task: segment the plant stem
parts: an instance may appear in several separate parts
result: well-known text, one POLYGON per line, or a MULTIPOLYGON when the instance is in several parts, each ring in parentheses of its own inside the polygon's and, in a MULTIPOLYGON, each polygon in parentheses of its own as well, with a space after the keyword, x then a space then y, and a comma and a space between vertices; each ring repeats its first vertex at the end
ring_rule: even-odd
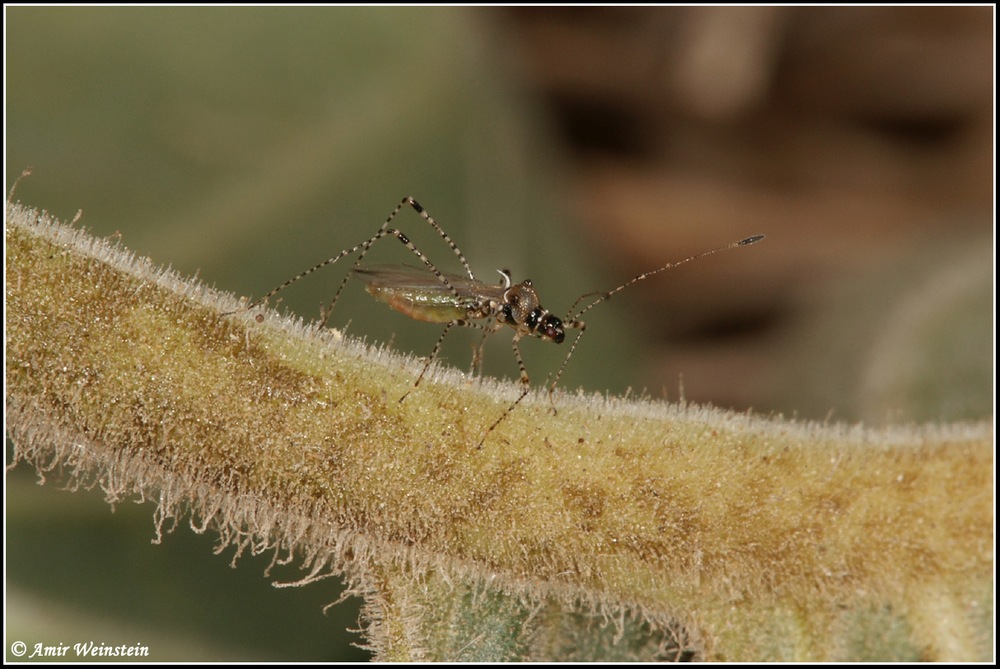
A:
POLYGON ((348 341, 268 312, 259 322, 233 300, 19 206, 7 204, 7 429, 15 445, 14 463, 24 459, 43 472, 66 467, 74 481, 98 481, 111 500, 138 494, 160 499, 157 524, 187 513, 241 549, 297 552, 310 577, 342 572, 367 600, 371 643, 384 657, 534 659, 554 651, 569 657, 578 634, 606 616, 617 625, 608 647, 641 627, 677 651, 702 660, 847 659, 862 655, 890 659, 910 653, 932 660, 984 660, 983 607, 992 607, 992 424, 886 430, 810 425, 696 407, 557 394, 554 416, 544 394, 531 395, 476 448, 486 429, 519 393, 513 384, 468 379, 458 372, 436 368, 400 403, 421 368, 420 361, 348 341), (888 643, 881 628, 898 631, 888 643))

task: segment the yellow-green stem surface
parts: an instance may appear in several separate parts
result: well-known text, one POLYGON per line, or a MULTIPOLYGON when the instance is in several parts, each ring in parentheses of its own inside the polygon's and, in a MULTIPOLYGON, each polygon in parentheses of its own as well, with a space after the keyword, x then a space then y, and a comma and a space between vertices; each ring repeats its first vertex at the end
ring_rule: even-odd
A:
MULTIPOLYGON (((635 617, 656 629, 673 629, 693 657, 707 659, 988 659, 992 642, 993 509, 991 424, 870 430, 805 424, 701 408, 557 393, 555 416, 544 393, 529 396, 477 447, 484 434, 519 392, 512 384, 469 379, 454 371, 434 368, 415 390, 411 387, 423 363, 309 328, 276 314, 240 311, 236 300, 132 258, 128 253, 16 205, 8 205, 6 231, 7 427, 16 455, 44 471, 67 466, 79 480, 97 480, 111 499, 138 494, 160 499, 156 522, 186 513, 242 549, 294 552, 312 577, 341 571, 367 600, 371 645, 387 657, 438 658, 432 648, 454 648, 427 636, 413 641, 411 619, 434 606, 403 607, 416 584, 425 597, 453 590, 475 613, 477 605, 524 629, 550 621, 552 606, 583 616, 635 617)), ((510 659, 534 659, 543 643, 521 631, 510 659)))

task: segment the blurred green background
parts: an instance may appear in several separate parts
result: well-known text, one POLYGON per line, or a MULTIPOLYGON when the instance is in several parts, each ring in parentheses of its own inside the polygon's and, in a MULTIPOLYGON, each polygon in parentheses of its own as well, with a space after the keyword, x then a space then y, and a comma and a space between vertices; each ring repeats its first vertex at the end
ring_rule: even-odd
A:
MULTIPOLYGON (((134 252, 238 295, 258 296, 303 269, 372 235, 404 194, 417 197, 462 247, 476 271, 492 283, 498 266, 532 277, 560 309, 587 288, 570 244, 559 241, 563 219, 550 193, 557 169, 530 107, 491 62, 492 37, 472 12, 451 9, 297 8, 18 8, 7 8, 7 181, 29 165, 35 173, 18 186, 16 198, 69 221, 81 209, 81 225, 97 236, 117 235, 134 252), (547 268, 545 249, 554 249, 559 262, 547 268)), ((121 505, 112 516, 96 492, 65 495, 52 484, 39 489, 23 466, 7 476, 8 639, 48 643, 114 639, 151 645, 153 660, 346 660, 366 658, 346 629, 357 627, 357 603, 351 601, 324 617, 321 607, 339 597, 335 583, 276 591, 262 574, 269 558, 242 558, 239 570, 230 570, 227 557, 211 556, 211 539, 179 530, 152 547, 151 506, 121 505)), ((331 323, 420 356, 429 353, 441 329, 412 322, 371 301, 359 286, 350 286, 331 323)), ((345 265, 283 293, 282 306, 312 320, 343 276, 345 265)), ((449 250, 412 211, 405 211, 396 223, 448 271, 461 269, 449 250)), ((507 337, 486 355, 487 373, 517 376, 507 337)), ((460 332, 445 351, 447 361, 466 369, 476 338, 460 332)), ((412 262, 405 251, 387 243, 368 256, 374 262, 412 262)), ((544 371, 556 358, 525 354, 544 371)), ((294 580, 297 573, 288 569, 279 579, 294 580)))
MULTIPOLYGON (((18 185, 16 199, 82 225, 95 235, 119 237, 130 250, 237 295, 256 297, 326 257, 371 236, 404 194, 416 197, 461 247, 479 278, 493 283, 497 267, 533 280, 546 306, 561 315, 579 294, 612 287, 646 269, 756 233, 769 235, 762 245, 705 260, 634 288, 588 314, 588 333, 564 376, 564 389, 622 393, 629 387, 677 400, 681 376, 689 400, 815 419, 884 422, 975 420, 993 415, 992 16, 989 9, 740 9, 170 8, 5 7, 7 88, 5 178, 8 185, 28 165, 35 173, 18 185)), ((241 559, 240 569, 229 569, 229 553, 212 556, 212 539, 181 528, 153 546, 152 507, 122 504, 110 515, 98 492, 63 493, 20 466, 6 477, 7 660, 11 641, 147 643, 155 660, 364 660, 356 647, 357 602, 320 612, 339 595, 334 580, 300 589, 273 589, 271 580, 296 580, 294 568, 263 577, 269 557, 241 559)), ((396 315, 350 284, 330 325, 419 356, 428 355, 441 329, 396 315)), ((330 268, 283 292, 280 307, 312 320, 344 276, 347 266, 330 268)), ((461 270, 450 251, 411 210, 396 222, 444 271, 461 270)), ((559 367, 566 348, 526 341, 521 348, 536 384, 559 367)), ((508 336, 495 335, 486 351, 485 374, 517 378, 508 336)), ((476 333, 451 333, 441 359, 467 370, 476 333)), ((413 262, 406 250, 390 241, 371 251, 370 262, 413 262)))

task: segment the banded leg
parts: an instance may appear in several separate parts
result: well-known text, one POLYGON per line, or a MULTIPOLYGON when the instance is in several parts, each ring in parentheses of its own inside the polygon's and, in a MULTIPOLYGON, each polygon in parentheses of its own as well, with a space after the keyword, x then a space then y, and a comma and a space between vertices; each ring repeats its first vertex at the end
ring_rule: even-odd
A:
POLYGON ((579 333, 570 348, 554 379, 549 388, 549 398, 552 405, 553 413, 555 413, 554 403, 552 399, 554 391, 560 379, 569 360, 573 354, 586 330, 586 322, 575 320, 564 322, 564 329, 578 329, 579 333))
POLYGON ((474 376, 478 373, 481 376, 485 347, 487 338, 491 332, 495 332, 497 330, 489 330, 485 332, 478 345, 473 345, 473 356, 470 365, 470 369, 469 373, 470 377, 474 376))
POLYGON ((519 367, 520 379, 522 386, 522 392, 518 397, 494 423, 487 429, 477 447, 477 449, 481 449, 486 439, 493 430, 504 420, 511 414, 516 407, 526 396, 530 389, 530 379, 527 373, 523 360, 519 351, 518 342, 520 338, 520 333, 516 333, 512 342, 512 346, 515 357, 519 367))
MULTIPOLYGON (((411 197, 405 197, 394 209, 374 236, 315 265, 289 279, 250 304, 246 309, 249 310, 262 304, 279 292, 300 280, 354 253, 361 252, 354 266, 359 267, 363 258, 374 243, 386 236, 394 236, 417 256, 442 282, 458 298, 458 293, 424 253, 415 247, 405 234, 388 226, 405 204, 409 205, 428 222, 448 244, 460 261, 471 279, 475 279, 467 260, 454 242, 433 218, 426 213, 421 205, 411 197)), ((321 325, 325 325, 346 284, 350 277, 350 272, 341 283, 330 304, 321 310, 321 325)))
MULTIPOLYGON (((474 275, 464 255, 451 238, 414 198, 407 196, 395 207, 381 227, 378 232, 391 231, 390 224, 404 205, 408 205, 416 211, 442 238, 448 245, 464 267, 470 279, 475 280, 474 275)), ((420 252, 406 239, 405 243, 443 283, 458 298, 458 294, 438 269, 420 252)), ((342 281, 328 307, 321 311, 321 324, 324 326, 351 276, 349 272, 342 281)), ((358 269, 372 244, 384 235, 377 235, 354 249, 361 251, 352 269, 358 269)))
MULTIPOLYGON (((481 376, 484 353, 487 338, 491 333, 503 328, 503 324, 498 322, 492 329, 486 329, 482 338, 478 346, 473 346, 473 357, 470 366, 470 378, 478 372, 481 376)), ((508 267, 497 271, 502 276, 499 285, 506 289, 511 287, 511 271, 508 267)))
MULTIPOLYGON (((387 236, 394 236, 421 259, 427 265, 433 269, 431 261, 418 249, 412 243, 405 234, 395 229, 386 228, 381 230, 373 237, 315 265, 289 279, 249 305, 246 310, 251 309, 264 303, 271 297, 293 284, 317 271, 335 263, 344 258, 360 250, 369 248, 373 244, 380 239, 387 236)), ((446 285, 451 286, 442 275, 446 285)))
POLYGON ((399 401, 402 402, 420 383, 430 366, 437 357, 443 344, 444 339, 453 326, 464 327, 479 329, 484 331, 484 338, 497 331, 503 327, 502 322, 496 321, 489 325, 485 325, 464 320, 452 320, 445 325, 445 329, 439 337, 418 378, 414 384, 413 388, 402 396, 399 401))

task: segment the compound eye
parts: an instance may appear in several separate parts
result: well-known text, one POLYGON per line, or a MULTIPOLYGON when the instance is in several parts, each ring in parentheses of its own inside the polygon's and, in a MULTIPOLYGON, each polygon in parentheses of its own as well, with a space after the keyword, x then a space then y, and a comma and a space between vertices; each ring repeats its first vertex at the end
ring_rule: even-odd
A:
POLYGON ((551 340, 556 343, 563 343, 565 336, 563 326, 561 320, 555 316, 551 316, 545 320, 545 338, 551 340))

